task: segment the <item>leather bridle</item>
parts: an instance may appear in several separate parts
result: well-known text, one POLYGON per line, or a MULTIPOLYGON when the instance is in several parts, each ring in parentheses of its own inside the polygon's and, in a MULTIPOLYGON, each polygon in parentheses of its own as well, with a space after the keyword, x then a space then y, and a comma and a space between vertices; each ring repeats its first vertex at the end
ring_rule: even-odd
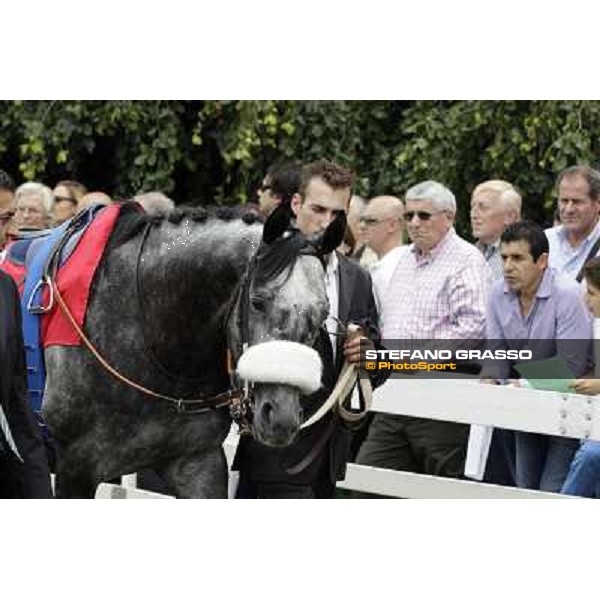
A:
MULTIPOLYGON (((247 351, 250 346, 250 323, 251 289, 261 250, 260 246, 250 261, 243 278, 225 319, 226 327, 236 306, 239 306, 236 323, 240 336, 239 352, 238 356, 247 351)), ((254 404, 253 386, 252 382, 246 379, 239 380, 236 388, 234 382, 239 379, 233 367, 233 355, 232 344, 228 344, 228 369, 232 388, 239 391, 240 395, 231 406, 231 416, 239 427, 239 433, 253 433, 252 421, 254 404)), ((298 256, 318 256, 318 248, 316 244, 303 236, 305 242, 299 249, 298 256)), ((297 230, 288 230, 282 235, 303 235, 297 230)))

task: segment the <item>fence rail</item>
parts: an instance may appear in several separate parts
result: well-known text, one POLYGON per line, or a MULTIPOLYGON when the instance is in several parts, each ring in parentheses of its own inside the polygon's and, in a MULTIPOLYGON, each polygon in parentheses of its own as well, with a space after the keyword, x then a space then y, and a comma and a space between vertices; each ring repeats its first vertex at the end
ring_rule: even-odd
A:
MULTIPOLYGON (((585 438, 600 441, 600 398, 501 386, 485 385, 473 380, 415 379, 391 379, 374 393, 373 411, 471 424, 494 426, 513 430, 576 438, 585 438)), ((558 494, 512 488, 489 484, 349 464, 346 479, 338 483, 338 488, 401 498, 555 499, 567 499, 571 497, 558 494)), ((146 492, 128 487, 126 492, 118 492, 113 489, 103 491, 103 497, 137 497, 146 492)), ((229 464, 234 456, 238 436, 231 432, 224 445, 229 464)), ((235 474, 233 474, 230 489, 230 497, 235 486, 235 474)))

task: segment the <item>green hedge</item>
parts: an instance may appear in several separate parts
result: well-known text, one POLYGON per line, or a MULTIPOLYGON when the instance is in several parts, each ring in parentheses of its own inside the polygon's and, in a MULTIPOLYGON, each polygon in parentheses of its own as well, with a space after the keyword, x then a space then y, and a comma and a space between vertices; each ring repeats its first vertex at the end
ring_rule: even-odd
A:
POLYGON ((327 156, 355 169, 358 175, 357 192, 367 196, 382 193, 402 194, 407 187, 427 177, 448 184, 459 200, 459 229, 466 231, 469 194, 475 184, 487 178, 507 178, 523 191, 526 215, 541 222, 550 221, 553 205, 553 181, 558 170, 578 162, 597 163, 600 127, 600 101, 225 101, 1 101, 0 106, 0 166, 12 172, 17 180, 38 179, 53 185, 60 178, 74 178, 119 197, 127 197, 143 189, 160 189, 172 195, 177 202, 243 202, 254 198, 254 189, 270 163, 285 157, 304 161, 327 156))

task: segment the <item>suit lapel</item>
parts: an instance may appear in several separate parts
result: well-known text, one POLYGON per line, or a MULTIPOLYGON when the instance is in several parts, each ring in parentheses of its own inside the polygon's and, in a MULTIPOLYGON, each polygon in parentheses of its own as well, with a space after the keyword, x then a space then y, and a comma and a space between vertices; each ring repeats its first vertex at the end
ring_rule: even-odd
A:
MULTIPOLYGON (((347 325, 350 310, 352 295, 354 287, 355 274, 354 270, 349 268, 349 259, 343 256, 338 253, 338 317, 341 322, 347 325)), ((337 340, 336 359, 336 365, 341 364, 341 357, 343 357, 342 345, 344 340, 342 336, 338 336, 337 340)))

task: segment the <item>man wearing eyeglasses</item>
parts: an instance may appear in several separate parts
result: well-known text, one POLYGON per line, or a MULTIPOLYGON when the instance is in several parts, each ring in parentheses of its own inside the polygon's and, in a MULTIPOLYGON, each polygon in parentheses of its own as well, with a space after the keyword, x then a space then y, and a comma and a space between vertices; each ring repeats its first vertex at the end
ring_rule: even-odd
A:
MULTIPOLYGON (((400 257, 383 299, 384 321, 384 340, 480 340, 485 339, 486 300, 490 277, 489 269, 482 255, 475 247, 459 237, 453 227, 456 210, 455 197, 449 189, 436 181, 425 181, 410 188, 406 193, 404 217, 412 244, 400 257)), ((379 467, 459 478, 463 476, 469 425, 405 416, 377 413, 374 417, 366 440, 358 453, 357 463, 379 467)))
POLYGON ((360 228, 361 234, 367 246, 373 250, 377 256, 377 262, 371 267, 370 272, 372 278, 374 294, 379 314, 381 326, 384 316, 382 310, 382 300, 401 253, 407 249, 403 246, 404 217, 404 206, 401 200, 393 196, 379 196, 370 200, 360 219, 360 228))
POLYGON ((69 180, 64 180, 57 183, 53 191, 54 198, 53 215, 54 226, 58 226, 75 215, 78 208, 78 204, 87 193, 87 189, 80 182, 69 180))
POLYGON ((6 172, 0 169, 0 251, 3 251, 7 241, 7 234, 15 213, 15 199, 14 195, 15 187, 13 180, 6 172))

